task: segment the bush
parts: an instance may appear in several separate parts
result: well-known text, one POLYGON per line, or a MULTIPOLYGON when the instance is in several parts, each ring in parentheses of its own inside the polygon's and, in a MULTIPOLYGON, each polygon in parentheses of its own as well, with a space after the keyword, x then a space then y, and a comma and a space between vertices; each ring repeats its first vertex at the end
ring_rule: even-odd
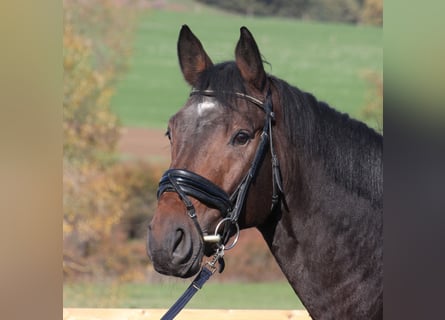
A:
POLYGON ((361 22, 365 24, 369 24, 381 26, 383 25, 383 0, 365 0, 361 14, 361 22))
POLYGON ((200 2, 240 14, 262 16, 279 16, 295 18, 300 18, 321 21, 355 23, 382 25, 383 17, 383 0, 294 0, 247 0, 243 1, 235 0, 196 0, 200 2))
MULTIPOLYGON (((113 259, 111 251, 119 238, 114 238, 117 225, 129 207, 134 207, 131 201, 133 190, 127 190, 130 181, 126 184, 117 176, 116 157, 114 152, 120 131, 118 119, 110 110, 110 101, 118 74, 125 70, 131 49, 131 39, 137 8, 123 1, 103 0, 64 0, 64 52, 63 147, 64 154, 63 195, 63 206, 64 273, 68 276, 79 273, 93 274, 109 265, 104 259, 99 266, 90 263, 100 260, 106 252, 113 259), (96 254, 99 260, 92 259, 96 254)), ((137 185, 136 189, 145 187, 137 185)))
POLYGON ((124 163, 114 166, 112 169, 111 175, 118 185, 122 186, 125 190, 125 195, 124 200, 126 209, 120 220, 119 225, 120 229, 124 231, 127 239, 145 239, 148 223, 150 221, 155 209, 157 200, 156 193, 160 176, 160 169, 156 168, 144 162, 136 163, 124 163))
POLYGON ((114 70, 110 68, 99 71, 94 68, 92 61, 93 52, 91 44, 91 40, 75 33, 73 26, 67 21, 64 28, 64 91, 63 108, 64 158, 71 163, 82 165, 86 163, 100 163, 105 155, 113 152, 119 135, 118 118, 110 111, 110 99, 113 92, 112 80, 115 76, 114 70))
POLYGON ((86 276, 91 277, 120 277, 130 280, 136 277, 140 277, 149 261, 145 251, 145 238, 147 227, 155 209, 156 201, 156 192, 160 174, 160 170, 142 163, 119 163, 109 167, 105 170, 94 171, 90 170, 83 174, 71 171, 69 166, 65 168, 64 187, 64 272, 66 277, 86 276))
POLYGON ((338 0, 334 1, 328 0, 315 0, 310 2, 311 3, 306 13, 305 14, 305 18, 308 18, 312 20, 323 21, 342 22, 353 23, 357 23, 359 20, 360 4, 355 0, 338 0))

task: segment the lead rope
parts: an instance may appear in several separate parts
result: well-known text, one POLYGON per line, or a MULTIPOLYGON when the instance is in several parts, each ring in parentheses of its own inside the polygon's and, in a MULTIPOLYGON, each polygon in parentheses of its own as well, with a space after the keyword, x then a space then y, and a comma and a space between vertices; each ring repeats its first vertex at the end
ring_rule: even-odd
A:
POLYGON ((213 257, 211 261, 207 262, 202 268, 198 274, 193 281, 182 295, 168 311, 164 315, 160 320, 169 320, 174 319, 179 312, 180 312, 196 293, 196 292, 202 288, 205 283, 215 272, 217 268, 215 263, 223 261, 224 251, 224 245, 220 245, 213 257))

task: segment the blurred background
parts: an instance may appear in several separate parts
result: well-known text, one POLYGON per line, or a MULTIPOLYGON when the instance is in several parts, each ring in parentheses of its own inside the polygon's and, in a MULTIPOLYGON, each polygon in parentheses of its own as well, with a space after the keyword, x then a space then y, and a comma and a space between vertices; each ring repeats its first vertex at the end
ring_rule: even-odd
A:
MULTIPOLYGON (((190 282, 163 276, 154 271, 145 252, 146 229, 155 207, 157 183, 161 174, 169 165, 169 142, 164 136, 168 119, 184 104, 190 89, 182 78, 176 56, 176 43, 180 27, 187 23, 202 42, 207 52, 214 62, 232 59, 240 27, 244 25, 252 32, 265 59, 267 72, 273 74, 327 102, 339 111, 345 112, 383 133, 382 103, 383 97, 382 0, 232 0, 164 0, 64 0, 63 62, 64 67, 63 118, 63 245, 64 307, 134 307, 153 308, 170 306, 190 282)), ((214 276, 204 291, 191 301, 190 307, 227 308, 274 308, 295 309, 302 308, 256 229, 242 232, 239 244, 226 255, 226 269, 223 274, 214 276)))

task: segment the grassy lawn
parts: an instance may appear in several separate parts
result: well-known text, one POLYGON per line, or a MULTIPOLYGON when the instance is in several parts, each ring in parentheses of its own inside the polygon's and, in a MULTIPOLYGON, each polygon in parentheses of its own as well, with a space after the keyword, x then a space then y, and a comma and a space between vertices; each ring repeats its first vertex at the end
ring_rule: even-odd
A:
MULTIPOLYGON (((94 284, 88 283, 64 284, 63 300, 63 307, 107 307, 130 308, 167 308, 171 306, 189 285, 190 281, 179 281, 163 284, 116 284, 94 284)), ((261 283, 213 283, 209 281, 194 297, 186 307, 191 308, 210 309, 214 308, 233 309, 305 309, 288 283, 283 282, 261 283)))
POLYGON ((169 117, 177 111, 186 100, 189 90, 180 73, 176 52, 176 43, 181 24, 187 24, 202 42, 207 52, 214 62, 233 60, 235 46, 238 39, 240 26, 246 25, 254 35, 264 57, 272 66, 265 65, 266 71, 306 91, 312 92, 318 98, 327 102, 337 109, 349 113, 352 117, 360 118, 360 110, 364 105, 369 86, 362 75, 365 70, 373 70, 382 73, 382 28, 336 24, 326 24, 285 19, 243 17, 212 10, 197 4, 189 4, 185 11, 175 11, 151 10, 141 15, 135 37, 134 51, 130 64, 130 69, 119 81, 116 93, 112 101, 113 109, 120 117, 124 126, 165 128, 169 117))

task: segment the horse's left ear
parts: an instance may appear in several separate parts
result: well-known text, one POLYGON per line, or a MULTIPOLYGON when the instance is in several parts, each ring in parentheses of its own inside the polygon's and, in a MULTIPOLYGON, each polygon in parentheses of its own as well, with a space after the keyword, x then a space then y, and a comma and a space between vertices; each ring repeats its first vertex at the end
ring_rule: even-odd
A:
POLYGON ((235 51, 236 63, 239 69, 244 80, 250 83, 257 89, 261 91, 264 89, 266 77, 260 53, 257 45, 252 35, 249 30, 245 27, 241 27, 240 32, 240 38, 237 44, 235 51))

